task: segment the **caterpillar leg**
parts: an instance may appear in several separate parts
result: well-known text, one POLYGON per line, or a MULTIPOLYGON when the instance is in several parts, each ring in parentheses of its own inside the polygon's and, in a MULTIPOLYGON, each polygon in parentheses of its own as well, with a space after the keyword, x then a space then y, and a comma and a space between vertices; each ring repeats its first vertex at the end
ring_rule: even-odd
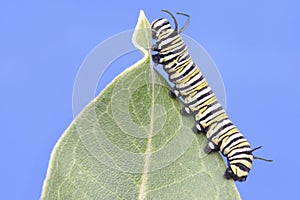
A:
POLYGON ((160 60, 159 54, 156 54, 152 55, 152 61, 157 64, 159 64, 159 60, 160 60))
POLYGON ((157 44, 153 44, 151 48, 152 51, 158 51, 158 45, 157 44))
POLYGON ((181 109, 181 115, 186 116, 191 114, 191 109, 190 111, 189 107, 185 106, 181 109))
POLYGON ((242 182, 246 181, 247 176, 239 176, 232 171, 229 166, 228 166, 224 174, 224 177, 227 179, 233 179, 234 181, 238 181, 242 182))
POLYGON ((197 128, 197 124, 195 124, 195 125, 192 129, 192 131, 196 134, 202 132, 197 128))
POLYGON ((179 95, 179 91, 173 88, 174 89, 169 90, 169 94, 170 98, 174 98, 173 99, 178 97, 179 95))
POLYGON ((228 167, 225 172, 224 175, 224 176, 226 179, 230 179, 234 177, 234 175, 231 169, 228 167))
POLYGON ((219 150, 218 149, 218 148, 213 142, 209 141, 204 149, 205 153, 209 154, 210 153, 213 151, 219 150))
POLYGON ((192 129, 194 133, 206 132, 205 128, 201 126, 203 125, 200 124, 200 121, 196 121, 196 122, 193 128, 192 129))

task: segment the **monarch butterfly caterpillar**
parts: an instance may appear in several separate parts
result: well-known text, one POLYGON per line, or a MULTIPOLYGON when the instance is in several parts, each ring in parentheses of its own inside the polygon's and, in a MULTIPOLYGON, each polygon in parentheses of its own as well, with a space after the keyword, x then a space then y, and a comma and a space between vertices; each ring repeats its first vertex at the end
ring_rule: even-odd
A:
POLYGON ((196 122, 193 128, 193 132, 205 132, 208 142, 205 148, 206 153, 219 150, 227 159, 228 166, 224 174, 227 179, 231 178, 236 181, 245 181, 252 166, 253 159, 259 159, 267 161, 272 161, 262 158, 253 156, 253 152, 262 146, 252 149, 249 143, 244 137, 237 128, 231 121, 223 108, 217 99, 211 88, 197 66, 193 61, 183 40, 180 35, 187 27, 190 21, 190 16, 186 14, 177 12, 176 14, 182 15, 188 18, 184 26, 179 31, 176 19, 170 11, 166 10, 162 10, 170 15, 174 21, 175 29, 172 29, 168 20, 163 17, 152 22, 151 27, 153 39, 156 41, 152 48, 152 50, 158 53, 151 56, 154 63, 163 65, 164 70, 168 73, 169 79, 174 85, 173 89, 169 91, 170 98, 182 97, 184 106, 181 112, 184 116, 189 114, 194 117, 196 122))

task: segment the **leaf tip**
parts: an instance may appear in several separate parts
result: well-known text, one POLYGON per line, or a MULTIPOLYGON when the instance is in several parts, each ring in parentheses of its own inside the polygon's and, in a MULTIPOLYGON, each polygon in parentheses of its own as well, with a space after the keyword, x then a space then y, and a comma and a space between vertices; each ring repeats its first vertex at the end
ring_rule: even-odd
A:
POLYGON ((145 14, 143 10, 140 10, 138 21, 133 34, 132 41, 135 46, 142 52, 145 57, 149 57, 150 50, 151 48, 151 33, 150 24, 145 15, 145 14))
POLYGON ((143 10, 140 10, 139 16, 139 20, 141 18, 146 18, 145 14, 143 10))

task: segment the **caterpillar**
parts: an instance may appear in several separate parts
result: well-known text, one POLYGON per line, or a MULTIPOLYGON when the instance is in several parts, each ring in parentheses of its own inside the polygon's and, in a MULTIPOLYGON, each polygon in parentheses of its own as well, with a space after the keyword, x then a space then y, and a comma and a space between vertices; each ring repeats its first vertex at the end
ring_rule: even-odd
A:
POLYGON ((194 63, 180 34, 186 29, 190 21, 190 15, 178 12, 176 14, 186 16, 187 20, 184 26, 179 31, 176 19, 170 11, 166 10, 162 10, 170 15, 174 22, 176 28, 172 29, 169 21, 165 18, 161 18, 156 20, 151 23, 152 38, 156 41, 151 50, 158 53, 152 55, 152 59, 155 64, 161 64, 169 79, 174 85, 169 94, 171 98, 181 97, 184 105, 181 111, 181 115, 192 115, 196 122, 192 130, 196 133, 202 132, 206 134, 208 142, 204 150, 207 154, 213 151, 220 151, 227 159, 227 168, 224 174, 225 178, 237 181, 245 181, 252 166, 253 159, 259 159, 267 161, 272 161, 266 159, 254 156, 252 152, 262 147, 261 146, 251 149, 250 144, 231 121, 206 80, 204 76, 200 71, 198 66, 194 63))

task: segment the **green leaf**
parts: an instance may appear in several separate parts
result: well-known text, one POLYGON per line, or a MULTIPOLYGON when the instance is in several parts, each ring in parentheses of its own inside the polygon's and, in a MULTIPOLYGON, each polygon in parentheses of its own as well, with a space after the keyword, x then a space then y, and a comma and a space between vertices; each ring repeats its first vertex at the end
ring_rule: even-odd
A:
POLYGON ((161 76, 155 72, 150 61, 151 32, 149 23, 142 11, 132 40, 136 46, 144 55, 143 59, 125 71, 106 87, 103 92, 84 109, 65 132, 53 150, 46 179, 44 185, 41 199, 169 199, 240 199, 238 192, 232 180, 226 180, 223 176, 226 167, 219 153, 205 154, 203 149, 207 141, 204 135, 194 135, 191 130, 195 120, 191 117, 182 117, 179 112, 182 105, 179 100, 170 99, 168 95, 169 86, 161 76))

